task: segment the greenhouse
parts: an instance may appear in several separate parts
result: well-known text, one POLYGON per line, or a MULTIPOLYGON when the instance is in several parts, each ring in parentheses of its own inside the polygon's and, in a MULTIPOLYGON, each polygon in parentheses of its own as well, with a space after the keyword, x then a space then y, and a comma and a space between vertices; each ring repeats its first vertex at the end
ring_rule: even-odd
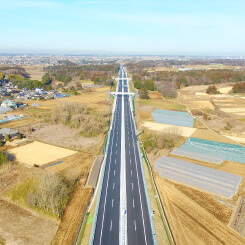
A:
POLYGON ((162 156, 155 164, 154 170, 159 173, 161 177, 202 190, 203 191, 226 198, 231 199, 237 192, 242 179, 243 177, 232 174, 214 169, 202 166, 196 164, 166 156, 162 156))
POLYGON ((240 146, 238 145, 206 140, 191 137, 186 140, 186 141, 182 146, 173 151, 172 152, 173 155, 184 156, 182 157, 187 157, 203 161, 206 161, 215 163, 220 164, 222 159, 225 160, 242 163, 245 163, 245 147, 240 146))
POLYGON ((152 115, 155 120, 155 122, 160 123, 173 125, 189 127, 193 127, 194 120, 193 117, 190 116, 188 112, 170 111, 157 109, 152 112, 152 115))

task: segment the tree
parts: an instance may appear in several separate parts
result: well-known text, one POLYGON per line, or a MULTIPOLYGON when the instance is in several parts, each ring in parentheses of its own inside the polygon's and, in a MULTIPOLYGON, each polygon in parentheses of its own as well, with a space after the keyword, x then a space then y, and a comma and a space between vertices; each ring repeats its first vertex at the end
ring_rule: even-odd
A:
POLYGON ((137 89, 141 89, 142 88, 142 84, 140 80, 136 80, 134 83, 134 87, 137 89))
POLYGON ((144 88, 139 89, 138 93, 139 91, 139 94, 140 99, 149 99, 148 90, 146 87, 142 87, 144 88))
POLYGON ((177 88, 175 83, 165 81, 163 82, 155 82, 155 89, 161 93, 164 97, 175 98, 177 97, 177 88))
POLYGON ((211 87, 210 85, 206 91, 207 94, 215 94, 219 93, 215 85, 211 85, 211 87))
POLYGON ((44 90, 48 91, 52 90, 52 86, 50 84, 48 85, 44 85, 44 90))
POLYGON ((46 74, 42 77, 42 81, 44 85, 52 84, 51 83, 51 79, 49 75, 47 74, 46 74))
POLYGON ((10 138, 9 134, 6 134, 5 137, 5 141, 9 141, 10 139, 10 138))
POLYGON ((144 85, 148 90, 153 91, 154 91, 154 85, 153 81, 149 80, 147 80, 144 85))
POLYGON ((237 84, 236 82, 232 88, 233 93, 244 93, 245 91, 245 82, 241 82, 239 83, 238 81, 237 84))
POLYGON ((0 152, 0 165, 8 161, 8 157, 7 156, 4 152, 0 152))

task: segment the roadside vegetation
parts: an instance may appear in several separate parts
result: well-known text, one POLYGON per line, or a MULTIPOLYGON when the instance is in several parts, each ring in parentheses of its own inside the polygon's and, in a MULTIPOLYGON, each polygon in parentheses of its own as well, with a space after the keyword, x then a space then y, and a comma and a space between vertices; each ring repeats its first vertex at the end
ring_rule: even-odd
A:
POLYGON ((62 124, 70 127, 71 128, 80 129, 80 135, 87 137, 92 137, 102 133, 107 130, 109 117, 109 112, 100 112, 96 111, 92 108, 82 104, 78 103, 65 103, 60 106, 56 108, 50 113, 45 115, 43 119, 44 122, 52 124, 62 124))
POLYGON ((35 209, 58 218, 61 218, 63 214, 69 200, 74 189, 76 181, 72 181, 68 180, 64 177, 50 173, 43 173, 37 176, 29 178, 21 183, 17 184, 12 188, 10 192, 10 196, 13 201, 16 201, 35 209))
POLYGON ((141 140, 146 151, 148 153, 152 152, 155 153, 159 150, 166 149, 171 149, 173 148, 183 140, 183 136, 182 138, 178 133, 179 132, 169 132, 159 133, 145 132, 145 133, 141 135, 141 140))

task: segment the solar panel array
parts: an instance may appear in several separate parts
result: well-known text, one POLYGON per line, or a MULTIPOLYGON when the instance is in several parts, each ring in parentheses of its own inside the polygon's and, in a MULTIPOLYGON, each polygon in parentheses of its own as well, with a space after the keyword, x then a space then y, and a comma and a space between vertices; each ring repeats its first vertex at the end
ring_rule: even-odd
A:
POLYGON ((173 125, 189 127, 193 127, 194 119, 190 116, 188 112, 170 111, 157 109, 152 112, 152 115, 155 120, 155 122, 160 123, 173 125))
POLYGON ((196 164, 181 160, 166 156, 162 156, 155 164, 154 170, 160 174, 164 178, 184 184, 201 190, 216 195, 226 198, 231 199, 237 192, 242 179, 242 177, 214 169, 202 166, 196 164))
POLYGON ((173 151, 173 154, 181 156, 185 156, 188 157, 187 153, 188 154, 193 155, 191 158, 200 160, 204 161, 209 159, 209 161, 215 163, 220 164, 221 159, 226 160, 242 163, 245 163, 245 147, 240 146, 238 145, 206 140, 191 137, 186 140, 186 141, 182 146, 173 151), (204 159, 203 155, 207 156, 204 159))

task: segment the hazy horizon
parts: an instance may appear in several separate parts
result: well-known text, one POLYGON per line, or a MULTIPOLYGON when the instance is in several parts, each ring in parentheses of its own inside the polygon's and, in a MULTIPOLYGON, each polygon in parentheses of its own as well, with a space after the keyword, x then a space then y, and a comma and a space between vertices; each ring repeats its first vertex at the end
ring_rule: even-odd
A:
POLYGON ((245 2, 240 0, 230 1, 222 0, 199 2, 192 0, 183 1, 175 0, 170 2, 158 0, 148 1, 127 1, 98 0, 84 1, 53 0, 25 1, 10 0, 1 2, 2 13, 0 17, 3 34, 0 43, 0 53, 31 53, 68 54, 141 55, 162 55, 210 56, 245 56, 245 33, 240 30, 244 30, 245 17, 243 13, 245 2))

